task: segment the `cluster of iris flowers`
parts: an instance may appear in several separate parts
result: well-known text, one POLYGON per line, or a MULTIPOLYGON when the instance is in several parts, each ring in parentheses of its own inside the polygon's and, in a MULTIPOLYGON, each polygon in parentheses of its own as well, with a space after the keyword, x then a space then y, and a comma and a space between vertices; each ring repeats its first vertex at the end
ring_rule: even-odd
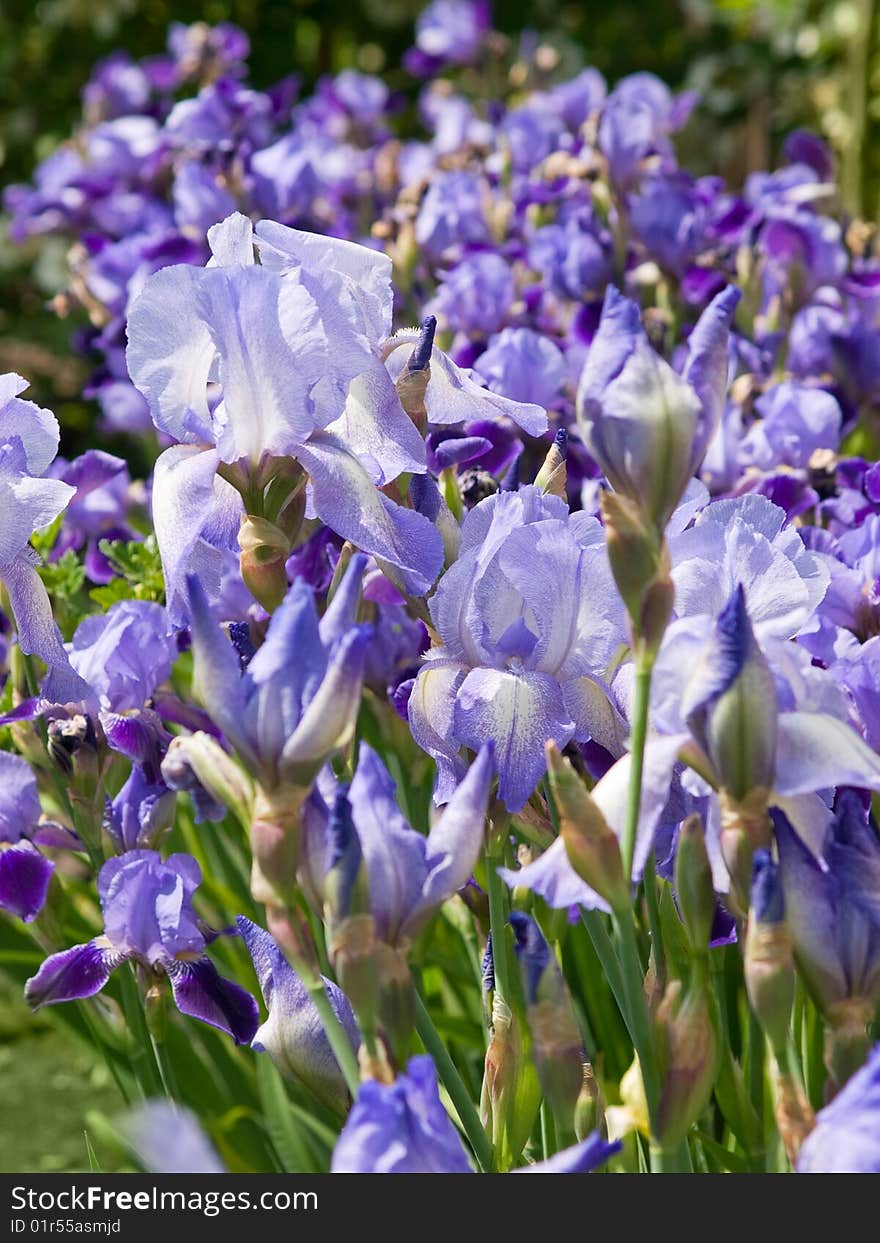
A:
POLYGON ((150 479, 132 482, 127 461, 97 448, 63 459, 56 417, 24 397, 25 378, 0 377, 1 941, 21 971, 26 1000, 101 1051, 130 1110, 100 1126, 147 1169, 375 1172, 880 1171, 880 1053, 872 1052, 880 992, 880 843, 871 803, 880 785, 880 269, 871 230, 840 207, 831 152, 813 134, 792 133, 778 171, 751 175, 740 191, 678 167, 673 139, 698 102, 639 72, 609 88, 595 69, 558 81, 546 49, 504 49, 481 2, 438 0, 421 15, 406 66, 418 86, 419 134, 404 133, 400 101, 380 79, 346 70, 301 98, 294 78, 262 93, 247 85, 247 39, 233 27, 172 27, 167 54, 137 63, 121 52, 99 65, 85 90, 82 128, 5 199, 14 240, 68 237, 70 283, 53 305, 83 320, 74 345, 92 360, 101 434, 124 431, 156 458, 150 479))

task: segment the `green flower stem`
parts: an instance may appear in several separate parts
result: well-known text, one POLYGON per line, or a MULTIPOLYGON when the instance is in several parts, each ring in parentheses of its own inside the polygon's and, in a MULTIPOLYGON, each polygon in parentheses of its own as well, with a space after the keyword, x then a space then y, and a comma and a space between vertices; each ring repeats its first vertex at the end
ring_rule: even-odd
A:
POLYGON ((163 1086, 164 1092, 168 1099, 174 1101, 179 1100, 180 1095, 176 1077, 167 1047, 163 1040, 151 1035, 150 1040, 155 1060, 163 1086))
POLYGON ((131 1068, 145 1099, 163 1095, 172 1099, 156 1056, 156 1051, 146 1019, 143 998, 140 991, 133 966, 125 965, 120 973, 123 1009, 127 1028, 134 1042, 134 1049, 131 1059, 131 1068))
POLYGON ((631 741, 631 763, 628 808, 621 844, 624 877, 631 877, 634 859, 641 802, 645 744, 646 744, 653 659, 645 656, 639 656, 636 661, 633 702, 631 741))
POLYGON ((651 1023, 644 992, 644 973, 638 949, 634 917, 631 908, 617 910, 613 915, 613 919, 621 963, 623 988, 629 1017, 628 1024, 639 1060, 650 1120, 653 1126, 656 1122, 660 1096, 660 1088, 651 1028, 651 1023))
POLYGON ((458 1114, 459 1120, 482 1172, 491 1172, 493 1161, 493 1150, 470 1095, 441 1038, 436 1029, 420 994, 416 991, 415 1000, 416 1030, 426 1050, 433 1059, 439 1076, 458 1114))

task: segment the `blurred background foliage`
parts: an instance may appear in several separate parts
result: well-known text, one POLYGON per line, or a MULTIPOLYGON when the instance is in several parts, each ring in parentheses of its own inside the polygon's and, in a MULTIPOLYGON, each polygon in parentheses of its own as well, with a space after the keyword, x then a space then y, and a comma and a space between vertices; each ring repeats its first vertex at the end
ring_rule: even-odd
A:
MULTIPOLYGON (((739 179, 747 170, 767 166, 784 132, 801 123, 823 131, 842 155, 852 208, 874 213, 880 177, 880 154, 876 140, 880 127, 880 33, 876 0, 654 0, 618 0, 613 6, 602 0, 495 0, 493 25, 514 40, 532 30, 562 53, 564 67, 594 64, 612 80, 637 69, 654 71, 674 87, 695 87, 703 98, 694 152, 695 161, 739 179)), ((395 87, 413 86, 398 65, 412 39, 413 22, 423 5, 419 0, 220 0, 7 0, 0 5, 0 177, 5 182, 29 178, 35 163, 68 135, 79 113, 79 94, 95 61, 120 46, 136 57, 161 51, 169 22, 233 21, 247 32, 252 42, 251 69, 255 86, 266 86, 295 69, 307 85, 323 74, 351 66, 385 75, 395 87)))
MULTIPOLYGON (((852 213, 875 219, 880 199, 880 0, 615 0, 494 0, 493 23, 510 41, 513 61, 520 40, 551 45, 559 56, 559 77, 571 76, 586 63, 598 67, 611 82, 638 69, 655 72, 672 87, 697 89, 703 101, 680 140, 681 164, 696 173, 720 173, 737 187, 751 170, 771 167, 786 132, 803 125, 825 134, 838 154, 844 198, 852 213)), ((320 76, 351 66, 384 76, 393 89, 413 96, 419 85, 400 67, 422 0, 125 0, 0 0, 0 185, 30 180, 36 165, 69 136, 81 114, 81 92, 96 62, 118 47, 137 58, 162 52, 169 22, 233 21, 251 37, 250 75, 253 86, 265 87, 295 71, 305 94, 320 76)), ((23 251, 10 245, 0 219, 0 371, 18 370, 32 380, 32 398, 54 408, 73 447, 92 434, 94 410, 80 395, 88 368, 68 347, 73 324, 46 313, 46 301, 65 284, 65 242, 60 238, 41 238, 23 251)), ((126 452, 122 442, 104 448, 126 452)))
MULTIPOLYGON (((736 185, 752 170, 771 167, 785 133, 800 125, 824 133, 838 154, 844 199, 853 213, 876 218, 880 186, 880 0, 591 0, 494 0, 494 25, 516 45, 525 30, 558 50, 562 76, 592 63, 612 81, 635 70, 655 71, 673 87, 697 89, 703 101, 682 139, 682 164, 696 172, 719 172, 736 185)), ((417 85, 398 66, 411 41, 419 0, 99 0, 0 0, 0 184, 30 180, 36 164, 69 136, 81 113, 80 94, 96 61, 121 47, 137 58, 162 51, 169 22, 236 22, 251 37, 251 82, 261 88, 295 71, 306 89, 323 74, 351 66, 384 76, 393 88, 412 93, 417 85)), ((0 991, 0 1089, 7 1118, 28 1119, 28 1126, 0 1127, 0 1170, 88 1169, 88 1144, 81 1121, 86 1108, 118 1109, 119 1098, 103 1064, 82 1045, 71 1055, 69 1042, 47 1023, 34 1027, 8 978, 14 974, 0 947, 0 977, 10 972, 0 991)), ((46 294, 64 283, 64 241, 51 238, 23 253, 9 245, 0 221, 0 371, 17 370, 33 379, 33 396, 53 406, 68 429, 90 426, 89 409, 79 396, 86 365, 68 350, 69 326, 45 310, 46 294)))

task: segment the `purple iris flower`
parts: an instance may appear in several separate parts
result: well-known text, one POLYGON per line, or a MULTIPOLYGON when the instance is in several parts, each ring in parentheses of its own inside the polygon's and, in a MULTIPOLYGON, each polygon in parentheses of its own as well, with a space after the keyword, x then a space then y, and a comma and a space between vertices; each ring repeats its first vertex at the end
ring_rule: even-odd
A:
POLYGON ((172 22, 169 27, 167 45, 179 83, 197 75, 215 76, 221 73, 234 77, 242 75, 245 70, 244 63, 250 53, 250 42, 246 33, 232 23, 222 22, 210 26, 200 21, 189 25, 179 22, 172 22))
POLYGON ((192 564, 201 540, 211 544, 211 530, 232 546, 243 507, 238 494, 216 473, 222 465, 235 465, 249 475, 269 458, 296 458, 310 475, 313 511, 339 534, 400 568, 408 589, 421 594, 431 585, 443 559, 441 537, 419 513, 394 504, 377 489, 404 471, 425 472, 425 445, 403 409, 377 350, 390 331, 391 305, 390 261, 372 250, 267 223, 258 225, 256 239, 263 263, 255 264, 251 221, 235 215, 209 232, 214 257, 204 270, 182 265, 164 269, 150 280, 129 314, 128 366, 133 379, 148 400, 155 425, 179 441, 158 460, 153 493, 153 511, 173 619, 183 613, 182 582, 187 571, 216 576, 216 565, 192 564), (219 396, 208 397, 216 382, 219 396))
POLYGON ((558 148, 564 131, 564 123, 552 108, 547 106, 548 101, 539 94, 527 103, 508 112, 498 128, 496 141, 508 156, 513 170, 520 173, 527 173, 545 159, 558 148))
POLYGON ((163 781, 150 780, 142 767, 134 763, 129 776, 114 798, 106 800, 104 826, 119 852, 155 848, 161 835, 170 828, 174 818, 175 794, 163 781))
MULTIPOLYGON (((492 744, 483 747, 426 837, 410 826, 395 799, 395 784, 379 756, 365 742, 360 744, 357 769, 347 792, 326 790, 326 797, 336 802, 342 797, 345 805, 340 809, 352 823, 366 867, 371 907, 379 937, 389 945, 408 945, 435 911, 468 882, 482 850, 489 791, 495 769, 492 744)), ((332 831, 336 821, 322 796, 314 792, 304 826, 304 854, 310 890, 319 895, 323 892, 325 873, 333 856, 332 831)))
POLYGON ((176 171, 172 190, 175 220, 180 231, 186 236, 200 242, 204 241, 210 228, 227 217, 237 209, 236 199, 223 184, 221 178, 207 166, 196 161, 188 161, 181 164, 176 171))
POLYGON ((826 1107, 818 1113, 815 1127, 803 1142, 796 1163, 797 1172, 813 1174, 830 1173, 880 1173, 880 1044, 873 1049, 868 1060, 826 1107))
POLYGON ((105 711, 120 712, 144 707, 158 686, 168 678, 178 651, 175 635, 171 634, 165 609, 157 603, 133 599, 116 602, 105 614, 89 615, 79 624, 69 649, 72 667, 89 686, 105 711))
POLYGON ((779 292, 783 286, 796 286, 803 299, 820 287, 839 285, 846 271, 848 259, 840 224, 832 218, 818 214, 800 205, 778 201, 770 204, 756 243, 766 262, 765 295, 779 292))
POLYGON ((844 634, 848 635, 855 656, 860 647, 851 640, 868 641, 880 632, 880 515, 872 514, 865 517, 854 529, 845 532, 836 539, 827 532, 814 528, 807 531, 814 554, 831 575, 828 589, 818 608, 814 621, 822 638, 818 641, 811 635, 804 640, 813 654, 831 664, 837 656, 847 654, 841 650, 844 634))
POLYGON ((0 566, 0 578, 8 594, 21 648, 27 654, 39 656, 49 668, 49 677, 43 691, 47 699, 62 703, 81 699, 86 687, 71 667, 52 613, 49 597, 36 569, 37 557, 29 543, 32 532, 51 523, 63 511, 74 494, 74 488, 60 480, 45 477, 59 444, 59 427, 53 414, 18 396, 27 386, 27 381, 12 373, 0 376, 0 566))
POLYGON ((406 1072, 389 1086, 371 1080, 362 1084, 356 1101, 334 1149, 331 1171, 335 1173, 468 1173, 473 1172, 462 1142, 439 1098, 435 1069, 431 1058, 424 1056, 411 1059, 406 1072))
POLYGON ((721 808, 715 791, 722 788, 739 800, 751 789, 765 792, 769 806, 783 811, 815 858, 819 856, 832 814, 820 793, 838 786, 880 789, 880 760, 846 721, 846 706, 831 676, 813 667, 797 645, 763 637, 753 620, 746 590, 739 586, 717 618, 685 618, 669 626, 657 663, 652 688, 652 720, 659 737, 648 742, 646 765, 651 771, 654 748, 673 742, 700 748, 699 771, 707 776, 707 781, 690 772, 686 781, 692 795, 706 798, 707 840, 718 890, 726 888, 725 869, 718 853, 721 808), (736 738, 736 720, 741 722, 741 734, 736 738))
MULTIPOLYGON (((36 781, 30 766, 19 756, 0 750, 0 908, 17 916, 25 922, 31 922, 43 907, 54 865, 37 850, 33 840, 41 840, 40 824, 41 808, 36 781)), ((42 830, 48 845, 58 845, 50 833, 57 826, 47 826, 42 830)))
POLYGON ((774 639, 785 640, 796 636, 807 624, 828 590, 829 572, 824 560, 806 547, 795 526, 786 522, 785 511, 763 496, 753 495, 716 501, 703 507, 691 525, 668 536, 675 588, 675 616, 681 620, 708 616, 717 617, 737 586, 742 585, 751 622, 760 640, 774 639))
POLYGON ((645 160, 650 156, 656 157, 667 172, 675 167, 669 135, 685 124, 697 98, 688 91, 675 98, 659 79, 648 73, 637 73, 622 79, 604 102, 598 130, 598 147, 607 160, 612 182, 619 191, 626 191, 636 182, 645 160))
POLYGON ((98 890, 105 921, 104 934, 89 942, 50 956, 25 986, 25 996, 32 1008, 93 996, 105 986, 113 970, 132 959, 154 975, 168 977, 178 1010, 230 1034, 237 1044, 250 1043, 259 1023, 256 1000, 241 987, 221 977, 205 952, 207 941, 191 903, 202 879, 197 861, 186 854, 173 854, 163 861, 156 851, 135 850, 104 863, 98 878, 98 890))
MULTIPOLYGON (((238 929, 251 957, 263 997, 268 1009, 268 1018, 254 1034, 251 1045, 257 1052, 267 1052, 280 1072, 304 1083, 322 1102, 343 1113, 349 1100, 346 1084, 328 1040, 318 1011, 299 976, 288 963, 270 934, 243 916, 237 916, 238 929)), ((351 1005, 338 986, 325 978, 323 983, 332 1007, 355 1051, 361 1041, 351 1005)))
POLYGON ((126 522, 127 494, 131 482, 125 461, 99 450, 89 450, 68 464, 57 458, 51 473, 76 489, 66 510, 62 529, 50 555, 50 560, 55 560, 70 548, 79 549, 86 545, 85 567, 89 577, 94 583, 108 583, 114 575, 112 568, 97 546, 100 539, 134 539, 134 533, 126 522))
POLYGON ((437 259, 449 252, 471 243, 485 244, 491 240, 486 216, 490 192, 487 183, 476 174, 463 171, 440 172, 433 177, 420 207, 415 226, 416 241, 427 254, 437 259))
POLYGON ((709 304, 689 337, 687 357, 681 376, 651 348, 637 305, 609 285, 606 295, 599 329, 591 345, 578 390, 578 422, 584 441, 614 489, 636 501, 662 528, 678 504, 690 479, 697 471, 721 419, 727 388, 729 325, 741 294, 730 285, 709 304))
POLYGON ((512 811, 521 809, 545 771, 544 743, 552 737, 561 748, 571 739, 606 738, 615 730, 615 715, 608 703, 604 681, 615 653, 627 641, 623 607, 613 586, 602 529, 597 520, 585 514, 570 515, 565 501, 527 486, 516 492, 498 493, 474 507, 464 520, 459 558, 444 575, 430 603, 431 618, 440 642, 428 654, 408 703, 409 722, 416 742, 438 761, 437 801, 446 802, 464 769, 461 747, 476 749, 489 740, 495 742, 500 796, 512 811))
MULTIPOLYGON (((456 266, 446 273, 439 288, 432 308, 444 318, 454 331, 487 336, 499 330, 509 315, 516 291, 510 263, 492 250, 466 255, 456 266)), ((508 396, 518 396, 508 391, 508 396)))
POLYGON ((839 404, 831 394, 821 389, 786 381, 776 386, 757 400, 755 406, 761 420, 754 423, 740 444, 739 459, 743 465, 766 470, 779 466, 805 469, 813 453, 820 449, 836 450, 839 443, 842 416, 839 404))
POLYGON ((597 69, 589 67, 584 69, 573 78, 552 88, 549 93, 550 99, 570 129, 577 130, 588 118, 599 110, 607 94, 607 87, 604 77, 597 69))
MULTIPOLYGON (((809 662, 785 664, 784 656, 796 646, 767 640, 759 646, 741 588, 737 588, 718 618, 687 618, 669 627, 656 667, 652 687, 652 733, 647 742, 633 875, 636 880, 657 836, 678 824, 690 812, 699 811, 706 819, 708 848, 717 892, 726 892, 730 882, 720 848, 721 812, 718 790, 729 785, 738 798, 751 787, 763 787, 770 807, 784 812, 809 858, 819 859, 832 815, 822 793, 838 785, 880 789, 880 760, 847 723, 839 692, 821 677, 814 686, 809 679, 809 662), (712 783, 692 771, 680 775, 679 754, 685 746, 701 750, 699 769, 712 783), (769 669, 764 654, 771 653, 769 669)), ((584 907, 606 909, 602 901, 574 872, 560 838, 522 871, 501 871, 508 885, 532 889, 554 908, 584 907)), ((625 822, 631 757, 624 754, 602 777, 591 792, 611 828, 619 834, 625 822)), ((408 706, 412 721, 415 695, 408 706)))
POLYGON ((850 790, 838 794, 837 809, 824 842, 821 860, 809 851, 783 814, 773 812, 774 831, 778 847, 787 921, 800 971, 825 1014, 850 998, 865 1002, 872 1013, 880 997, 880 841, 859 798, 850 790))
POLYGON ((696 182, 685 174, 646 178, 637 195, 631 199, 629 210, 633 231, 650 256, 667 272, 682 277, 696 257, 707 247, 705 233, 707 224, 705 208, 696 182))
POLYGON ((419 15, 416 22, 416 49, 431 60, 432 66, 447 64, 466 64, 475 57, 490 26, 490 7, 487 0, 434 0, 419 15))
POLYGON ((608 283, 611 275, 610 239, 600 225, 588 215, 581 214, 536 229, 530 243, 528 254, 529 263, 556 294, 567 299, 580 300, 589 294, 598 296, 608 283))
POLYGON ((147 111, 152 91, 150 80, 142 67, 124 52, 116 51, 98 63, 83 91, 84 113, 89 120, 96 123, 118 116, 147 111))
MULTIPOLYGON (((434 1064, 429 1056, 411 1058, 405 1072, 389 1085, 371 1081, 362 1083, 358 1096, 333 1152, 331 1171, 335 1173, 427 1173, 460 1174, 473 1172, 462 1142, 440 1100, 434 1064)), ((596 1133, 550 1159, 514 1172, 588 1173, 620 1149, 620 1143, 606 1143, 596 1133)))
MULTIPOLYGON (((474 422, 455 426, 446 425, 429 433, 426 439, 429 464, 435 475, 451 466, 468 467, 487 472, 497 478, 502 477, 522 453, 523 443, 515 429, 506 422, 482 419, 474 422)), ((462 481, 462 498, 468 507, 484 498, 484 494, 471 496, 462 481)))
POLYGON ((530 403, 545 408, 555 405, 561 393, 567 374, 564 354, 554 342, 529 328, 505 328, 490 340, 487 349, 477 360, 474 369, 486 382, 490 388, 517 401, 530 403))
POLYGON ((196 689, 214 721, 268 790, 294 775, 313 777, 329 756, 351 736, 360 701, 370 627, 352 625, 366 559, 360 555, 353 560, 330 609, 319 622, 312 591, 304 580, 298 579, 272 617, 266 639, 243 671, 236 648, 227 640, 211 616, 205 592, 197 578, 189 579, 196 689))
POLYGON ((806 165, 823 181, 829 181, 833 179, 835 171, 834 157, 826 142, 818 135, 808 130, 796 129, 787 136, 783 146, 783 153, 789 163, 806 165))

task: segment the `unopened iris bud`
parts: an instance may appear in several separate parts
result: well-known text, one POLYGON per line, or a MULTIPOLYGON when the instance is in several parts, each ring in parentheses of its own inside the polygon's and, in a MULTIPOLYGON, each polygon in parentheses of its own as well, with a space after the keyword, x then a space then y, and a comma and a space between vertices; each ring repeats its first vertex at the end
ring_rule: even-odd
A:
POLYGON ((376 962, 378 977, 378 1010, 379 1026, 396 1065, 405 1066, 415 1025, 415 992, 405 946, 393 946, 379 940, 376 946, 376 962))
POLYGON ((782 1057, 788 1041, 790 1019, 794 999, 795 979, 792 942, 785 920, 785 904, 779 868, 767 850, 757 850, 754 855, 750 910, 744 957, 745 981, 751 1006, 767 1036, 775 1055, 782 1057))
POLYGON ((698 974, 683 995, 680 980, 670 983, 655 1017, 658 1058, 662 1087, 654 1136, 662 1148, 673 1149, 682 1142, 707 1105, 715 1082, 718 1057, 717 1040, 711 1014, 709 992, 704 980, 698 974))
POLYGON ((564 498, 566 494, 567 475, 566 466, 566 459, 568 435, 565 429, 560 428, 556 433, 553 443, 549 449, 541 468, 535 478, 534 486, 539 488, 546 494, 550 494, 564 498))
POLYGON ((691 950, 697 954, 707 954, 715 913, 715 899, 711 868, 706 847, 704 830, 701 818, 697 813, 688 817, 680 827, 676 843, 674 879, 677 902, 691 950))
POLYGON ((601 1090, 592 1067, 588 1062, 584 1062, 582 1070, 582 1086, 578 1098, 575 1111, 575 1135, 580 1142, 594 1131, 601 1129, 604 1133, 604 1109, 601 1090))
POLYGON ((546 748, 547 765, 550 788, 559 818, 560 831, 571 866, 583 880, 616 910, 630 905, 629 886, 624 876, 618 839, 607 823, 602 812, 590 795, 569 761, 563 757, 554 743, 550 742, 546 748))
POLYGON ((607 550, 616 585, 627 610, 640 645, 649 653, 657 653, 672 612, 674 600, 674 585, 671 578, 669 556, 665 541, 645 520, 637 504, 624 495, 605 491, 600 494, 600 507, 605 529, 607 550))
POLYGON ((727 385, 728 329, 740 294, 730 286, 713 300, 691 333, 684 373, 680 375, 650 346, 638 306, 609 285, 604 302, 600 324, 589 351, 577 394, 577 420, 585 444, 615 491, 636 504, 649 527, 661 533, 700 464, 720 419, 727 385))
POLYGON ((240 566, 243 581, 254 597, 268 612, 273 613, 284 599, 288 589, 286 563, 291 551, 291 538, 276 525, 264 518, 245 514, 242 518, 239 532, 240 566))
POLYGON ((575 1112, 583 1084, 584 1055, 581 1037, 574 1014, 570 995, 561 972, 549 947, 535 921, 521 912, 514 912, 509 919, 515 935, 515 948, 522 972, 526 997, 528 1022, 532 1038, 532 1051, 542 1089, 556 1116, 566 1131, 574 1131, 575 1112))
POLYGON ((721 845, 737 901, 743 910, 747 909, 753 851, 769 845, 770 837, 767 802, 775 774, 777 730, 777 705, 775 679, 755 637, 746 607, 744 592, 740 584, 727 602, 702 650, 698 665, 688 682, 682 701, 682 710, 691 733, 707 759, 721 794, 722 824, 721 845))
POLYGON ((790 929, 797 967, 826 1022, 825 1060, 834 1084, 840 1088, 865 1060, 870 1044, 867 1030, 880 1000, 880 930, 877 918, 877 887, 880 874, 880 842, 858 794, 853 791, 838 791, 835 814, 825 837, 822 862, 818 860, 778 808, 771 813, 779 856, 787 925, 790 929))
POLYGON ((492 1012, 492 1033, 486 1054, 481 1095, 481 1119, 492 1140, 494 1151, 494 1167, 500 1171, 507 1171, 517 1161, 529 1137, 540 1105, 541 1088, 533 1062, 526 1054, 521 1021, 495 991, 492 1012))
POLYGON ((757 641, 748 615, 743 587, 739 584, 725 606, 702 651, 697 669, 689 680, 682 703, 682 710, 690 730, 711 762, 720 787, 734 800, 741 802, 756 790, 772 789, 775 768, 778 713, 775 680, 757 641))
POLYGON ((408 361, 396 383, 397 392, 403 408, 418 428, 423 430, 427 425, 427 413, 425 405, 425 396, 430 376, 430 365, 437 323, 435 316, 429 315, 424 319, 418 341, 412 352, 408 361))
POLYGON ((349 998, 363 1030, 370 1033, 375 1029, 379 994, 379 982, 375 920, 371 911, 366 865, 346 792, 342 790, 336 798, 327 827, 328 863, 324 881, 325 916, 328 926, 330 955, 340 986, 349 998))

